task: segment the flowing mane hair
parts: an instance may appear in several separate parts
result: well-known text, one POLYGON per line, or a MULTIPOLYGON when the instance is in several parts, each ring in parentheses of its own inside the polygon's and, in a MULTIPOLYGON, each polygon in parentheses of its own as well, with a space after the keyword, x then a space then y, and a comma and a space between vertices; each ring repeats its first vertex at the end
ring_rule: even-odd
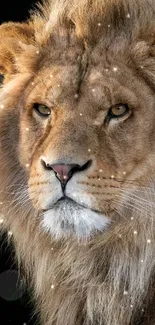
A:
POLYGON ((36 39, 40 44, 40 40, 45 40, 52 35, 54 27, 62 27, 70 30, 75 29, 76 35, 91 43, 92 42, 97 43, 100 38, 104 36, 107 39, 114 40, 118 36, 124 35, 125 38, 129 38, 131 42, 138 39, 146 39, 149 34, 154 35, 154 20, 155 10, 153 0, 139 0, 135 2, 134 0, 97 0, 93 1, 87 0, 49 0, 49 1, 39 5, 38 6, 40 10, 33 13, 31 17, 35 27, 35 33, 36 39))
POLYGON ((22 167, 18 159, 20 132, 20 118, 16 106, 22 104, 22 93, 31 79, 32 73, 37 73, 37 69, 42 63, 42 58, 50 52, 51 46, 66 47, 66 42, 71 42, 67 35, 76 35, 83 46, 93 48, 98 42, 102 52, 103 46, 113 52, 119 53, 118 44, 122 44, 122 51, 127 58, 132 52, 132 63, 139 69, 142 64, 144 68, 141 74, 153 90, 155 90, 155 4, 154 0, 52 0, 43 4, 31 14, 30 20, 22 25, 12 24, 1 26, 0 35, 3 40, 0 44, 0 70, 9 75, 0 91, 0 105, 6 107, 0 111, 0 192, 1 212, 4 216, 4 221, 1 225, 2 231, 13 231, 12 241, 15 246, 19 268, 23 269, 29 285, 33 290, 36 307, 40 314, 41 325, 140 325, 144 324, 151 325, 155 324, 155 311, 153 303, 155 299, 155 221, 155 191, 153 173, 150 177, 150 186, 139 188, 134 196, 126 199, 126 204, 119 211, 122 215, 122 221, 107 232, 99 234, 84 244, 72 238, 55 241, 49 234, 42 231, 39 226, 39 216, 33 207, 28 194, 28 186, 27 173, 22 167), (12 41, 13 38, 19 39, 19 43, 12 41), (37 58, 36 51, 37 49, 41 53, 37 58), (3 67, 4 62, 8 68, 3 67))

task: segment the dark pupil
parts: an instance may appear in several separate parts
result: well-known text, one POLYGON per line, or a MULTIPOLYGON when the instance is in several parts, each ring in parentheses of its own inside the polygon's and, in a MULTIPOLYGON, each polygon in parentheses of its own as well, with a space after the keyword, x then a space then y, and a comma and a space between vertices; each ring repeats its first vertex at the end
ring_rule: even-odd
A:
POLYGON ((2 74, 0 74, 0 84, 2 84, 4 80, 4 75, 2 74))

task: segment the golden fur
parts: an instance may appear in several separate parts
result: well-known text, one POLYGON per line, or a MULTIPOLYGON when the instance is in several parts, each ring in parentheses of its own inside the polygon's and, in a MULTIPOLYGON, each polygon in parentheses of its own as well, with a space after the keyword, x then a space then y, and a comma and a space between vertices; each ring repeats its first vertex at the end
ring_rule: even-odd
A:
POLYGON ((11 230, 13 234, 12 239, 15 246, 19 266, 23 268, 29 284, 33 288, 36 308, 40 315, 40 325, 155 325, 154 305, 155 301, 155 199, 155 44, 155 4, 153 0, 108 0, 54 0, 42 5, 40 10, 33 13, 30 20, 21 24, 8 23, 0 26, 0 72, 5 75, 4 84, 0 90, 0 189, 1 212, 4 216, 2 230, 11 230), (60 183, 51 170, 46 170, 42 163, 45 158, 51 165, 59 162, 82 165, 91 160, 91 166, 84 170, 75 174, 67 184, 67 195, 76 202, 61 202, 56 211, 55 204, 60 197, 60 183), (109 120, 105 119, 111 106, 122 103, 129 105, 130 111, 121 118, 109 120), (40 103, 52 108, 51 118, 41 119, 33 109, 33 103, 40 103))

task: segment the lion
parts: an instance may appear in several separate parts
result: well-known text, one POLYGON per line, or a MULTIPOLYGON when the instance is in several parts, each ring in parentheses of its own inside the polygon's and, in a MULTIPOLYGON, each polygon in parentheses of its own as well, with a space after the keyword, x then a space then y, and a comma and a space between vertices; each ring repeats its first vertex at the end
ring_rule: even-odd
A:
POLYGON ((0 70, 1 76, 0 101, 0 194, 1 232, 6 231, 15 248, 19 269, 23 270, 30 288, 32 288, 40 325, 155 325, 155 152, 155 0, 111 0, 51 0, 44 3, 34 10, 27 21, 20 23, 7 22, 0 26, 0 70))

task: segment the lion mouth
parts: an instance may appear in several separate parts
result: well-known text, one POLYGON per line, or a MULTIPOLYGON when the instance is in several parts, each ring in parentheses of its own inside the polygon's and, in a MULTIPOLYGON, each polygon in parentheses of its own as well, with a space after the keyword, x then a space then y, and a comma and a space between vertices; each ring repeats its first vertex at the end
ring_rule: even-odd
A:
POLYGON ((79 205, 81 204, 79 204, 74 200, 64 195, 65 196, 63 196, 54 203, 53 204, 49 204, 47 208, 42 210, 42 212, 46 212, 53 209, 57 208, 64 204, 68 205, 71 204, 75 206, 79 205))
POLYGON ((59 207, 64 204, 65 205, 71 205, 75 208, 79 207, 80 208, 85 209, 83 208, 90 210, 99 214, 101 214, 101 212, 95 209, 91 208, 87 205, 86 204, 82 204, 65 195, 64 195, 53 204, 48 206, 48 208, 43 210, 43 212, 45 212, 59 207))
POLYGON ((70 204, 77 207, 78 206, 87 208, 89 208, 77 202, 69 197, 65 195, 64 196, 57 200, 53 205, 48 208, 49 209, 47 210, 52 209, 61 205, 62 204, 70 205, 70 204))

